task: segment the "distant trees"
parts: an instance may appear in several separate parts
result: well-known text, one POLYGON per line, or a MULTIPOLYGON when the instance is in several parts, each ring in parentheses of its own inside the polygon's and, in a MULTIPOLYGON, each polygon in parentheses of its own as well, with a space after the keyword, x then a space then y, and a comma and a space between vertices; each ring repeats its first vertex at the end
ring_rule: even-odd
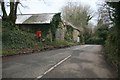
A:
POLYGON ((102 2, 98 4, 99 8, 98 9, 98 21, 97 25, 94 29, 94 35, 92 40, 93 40, 95 44, 101 44, 105 45, 107 43, 105 43, 109 34, 110 34, 110 30, 111 30, 114 24, 113 19, 111 21, 111 18, 114 18, 112 14, 114 14, 114 9, 111 7, 105 2, 102 2))
POLYGON ((99 39, 99 44, 103 44, 104 45, 108 35, 109 30, 109 26, 107 24, 103 24, 103 22, 101 18, 98 22, 97 27, 95 29, 95 34, 94 32, 95 36, 99 39))
POLYGON ((98 10, 99 14, 98 24, 97 26, 96 33, 99 34, 98 36, 103 38, 105 41, 104 45, 105 47, 106 54, 109 59, 112 60, 112 63, 116 64, 117 67, 120 68, 120 55, 119 57, 120 49, 120 11, 119 13, 120 9, 120 2, 104 2, 101 6, 100 4, 99 12, 98 10))
POLYGON ((90 6, 83 6, 80 4, 69 2, 68 3, 68 4, 62 8, 62 13, 63 19, 71 23, 75 26, 79 28, 84 26, 85 27, 88 23, 89 19, 90 21, 93 16, 91 16, 89 12, 90 12, 89 7, 90 6))

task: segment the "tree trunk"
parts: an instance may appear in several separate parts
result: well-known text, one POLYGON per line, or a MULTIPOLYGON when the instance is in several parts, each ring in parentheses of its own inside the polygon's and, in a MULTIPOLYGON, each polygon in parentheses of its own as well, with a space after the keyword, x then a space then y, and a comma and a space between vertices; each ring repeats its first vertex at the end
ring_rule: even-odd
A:
POLYGON ((11 23, 15 24, 15 23, 17 16, 17 9, 19 2, 19 0, 17 0, 15 3, 15 0, 10 0, 10 14, 8 16, 6 11, 5 8, 5 2, 1 2, 1 9, 3 13, 2 20, 3 21, 11 22, 11 23))
POLYGON ((1 2, 1 9, 3 13, 2 20, 5 21, 7 20, 7 14, 5 8, 4 2, 1 2))
POLYGON ((18 2, 16 2, 13 0, 14 1, 10 2, 10 10, 9 19, 14 25, 17 17, 17 7, 19 3, 19 0, 16 1, 18 2))

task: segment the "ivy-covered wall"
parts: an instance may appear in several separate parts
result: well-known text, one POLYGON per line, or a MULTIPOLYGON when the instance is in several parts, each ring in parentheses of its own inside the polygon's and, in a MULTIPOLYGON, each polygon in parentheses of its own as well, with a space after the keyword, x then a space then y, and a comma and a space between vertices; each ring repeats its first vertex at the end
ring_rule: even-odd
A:
POLYGON ((56 40, 59 41, 64 41, 65 33, 65 27, 62 22, 60 22, 57 29, 56 33, 55 37, 56 35, 56 40))
POLYGON ((66 25, 66 29, 65 36, 65 40, 69 41, 73 41, 73 31, 74 29, 70 26, 66 25))
POLYGON ((60 41, 64 41, 65 40, 70 42, 74 42, 76 37, 73 37, 78 35, 72 33, 76 30, 71 26, 69 25, 65 26, 61 18, 61 13, 58 13, 54 15, 50 23, 50 24, 45 23, 47 24, 20 24, 18 25, 20 29, 24 30, 25 31, 32 32, 30 33, 35 33, 36 35, 36 31, 41 31, 41 38, 44 39, 46 40, 44 41, 51 41, 49 42, 58 41, 56 40, 60 41))
MULTIPOLYGON (((23 30, 28 32, 35 33, 36 35, 36 31, 41 31, 41 38, 46 40, 47 41, 55 41, 56 39, 56 33, 57 31, 62 25, 59 24, 62 22, 61 17, 61 13, 58 13, 54 15, 50 23, 50 24, 45 23, 47 24, 18 24, 19 28, 23 30)), ((63 30, 59 31, 59 34, 61 31, 63 30)))
POLYGON ((61 13, 58 13, 54 15, 50 24, 51 25, 51 29, 50 27, 52 36, 52 41, 55 41, 56 39, 56 32, 59 26, 60 22, 62 22, 61 17, 61 13))
POLYGON ((30 32, 36 34, 36 31, 41 31, 41 38, 44 39, 49 40, 51 39, 48 39, 50 32, 49 34, 50 30, 50 24, 19 24, 19 26, 18 24, 19 28, 25 31, 30 32))

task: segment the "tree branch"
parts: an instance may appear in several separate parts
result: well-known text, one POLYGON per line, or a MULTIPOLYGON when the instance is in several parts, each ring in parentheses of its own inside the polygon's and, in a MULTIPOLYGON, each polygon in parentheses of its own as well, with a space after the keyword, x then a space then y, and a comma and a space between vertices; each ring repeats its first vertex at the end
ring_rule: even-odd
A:
POLYGON ((27 8, 27 6, 24 6, 20 1, 19 3, 23 8, 27 8))
POLYGON ((114 19, 112 18, 110 8, 106 8, 108 9, 108 12, 110 20, 114 22, 114 19))

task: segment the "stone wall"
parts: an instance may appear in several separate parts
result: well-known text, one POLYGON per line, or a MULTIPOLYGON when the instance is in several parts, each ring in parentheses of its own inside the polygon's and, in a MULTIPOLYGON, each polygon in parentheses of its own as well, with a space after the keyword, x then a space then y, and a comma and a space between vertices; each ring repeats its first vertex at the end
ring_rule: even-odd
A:
POLYGON ((63 24, 61 23, 60 23, 56 32, 56 40, 59 41, 64 41, 65 33, 65 28, 63 24))

